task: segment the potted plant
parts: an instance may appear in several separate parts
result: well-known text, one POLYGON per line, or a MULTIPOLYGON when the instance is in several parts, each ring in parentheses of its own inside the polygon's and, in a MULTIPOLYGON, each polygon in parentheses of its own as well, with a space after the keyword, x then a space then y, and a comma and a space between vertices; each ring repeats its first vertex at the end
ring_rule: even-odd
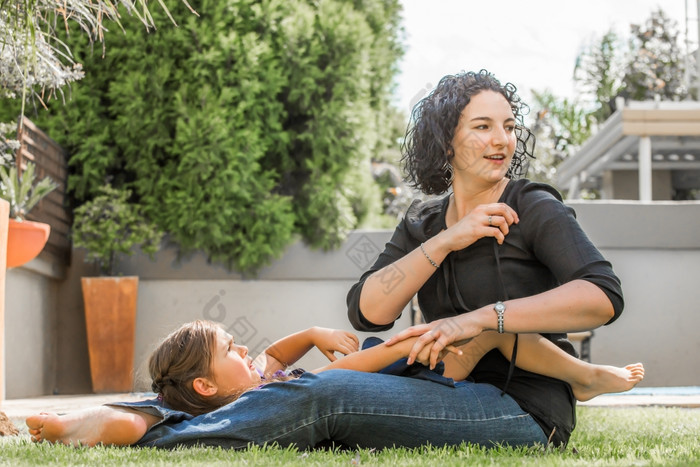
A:
POLYGON ((85 261, 96 263, 100 269, 101 277, 82 277, 81 282, 84 302, 88 347, 93 391, 97 393, 118 392, 127 392, 132 389, 135 327, 138 284, 138 276, 114 276, 115 263, 119 254, 130 255, 134 253, 134 247, 140 246, 142 251, 152 256, 159 248, 163 234, 144 218, 138 205, 129 203, 130 191, 126 189, 117 189, 108 185, 101 188, 97 196, 74 210, 72 233, 74 247, 86 249, 85 261))
POLYGON ((27 163, 27 168, 21 176, 15 166, 0 166, 0 198, 4 199, 10 203, 10 214, 7 251, 7 268, 16 267, 26 263, 37 256, 45 246, 50 234, 50 226, 45 223, 29 221, 24 218, 28 212, 42 199, 54 190, 58 185, 47 176, 36 183, 35 167, 33 163, 27 163))

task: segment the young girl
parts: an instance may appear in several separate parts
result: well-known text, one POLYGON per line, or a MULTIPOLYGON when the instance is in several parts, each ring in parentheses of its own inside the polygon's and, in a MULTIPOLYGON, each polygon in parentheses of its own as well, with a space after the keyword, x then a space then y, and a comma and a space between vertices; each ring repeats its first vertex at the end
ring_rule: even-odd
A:
MULTIPOLYGON (((358 337, 346 331, 315 327, 290 335, 272 344, 254 360, 249 356, 247 347, 235 343, 234 338, 218 325, 208 321, 195 321, 184 325, 164 339, 149 359, 149 370, 152 381, 152 388, 162 402, 170 408, 196 415, 207 413, 233 401, 245 392, 273 382, 283 381, 298 377, 298 370, 289 375, 283 372, 315 346, 326 355, 332 363, 312 371, 317 373, 333 369, 347 369, 366 372, 376 372, 408 355, 417 338, 404 340, 390 346, 382 344, 358 352, 358 337), (335 351, 347 356, 335 359, 335 351)), ((160 418, 153 415, 119 406, 104 406, 61 416, 44 413, 30 417, 26 420, 33 441, 47 441, 78 445, 127 445, 137 442, 160 418)), ((520 335, 517 365, 523 369, 563 380, 570 384, 578 400, 586 400, 602 393, 628 391, 643 379, 644 371, 642 364, 629 365, 623 368, 591 364, 572 357, 538 334, 520 335)), ((485 353, 495 348, 506 356, 512 355, 514 336, 489 332, 479 336, 459 349, 449 346, 440 355, 445 364, 444 376, 458 380, 465 379, 473 367, 485 353)), ((427 362, 430 357, 428 349, 417 356, 417 362, 427 362)))

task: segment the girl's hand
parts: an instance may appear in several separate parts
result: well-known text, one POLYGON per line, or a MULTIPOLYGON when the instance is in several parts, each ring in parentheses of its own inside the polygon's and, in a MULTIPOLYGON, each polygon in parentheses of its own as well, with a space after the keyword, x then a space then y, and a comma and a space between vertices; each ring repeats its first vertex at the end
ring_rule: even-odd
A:
POLYGON ((477 206, 467 215, 460 219, 443 233, 447 236, 448 247, 452 251, 458 251, 467 247, 483 237, 494 237, 500 245, 503 243, 506 235, 509 233, 509 227, 514 223, 519 223, 518 213, 505 203, 491 203, 477 206))
POLYGON ((484 328, 480 326, 467 314, 463 314, 454 317, 446 318, 423 324, 410 327, 398 333, 387 341, 385 345, 390 346, 411 337, 417 337, 408 355, 408 365, 417 360, 420 354, 420 362, 428 361, 430 368, 434 368, 438 361, 442 359, 445 351, 453 351, 449 348, 461 346, 483 332, 484 328))
POLYGON ((346 331, 319 327, 314 327, 312 337, 314 345, 332 362, 337 359, 333 352, 339 352, 345 355, 355 352, 359 350, 359 339, 355 334, 346 331))

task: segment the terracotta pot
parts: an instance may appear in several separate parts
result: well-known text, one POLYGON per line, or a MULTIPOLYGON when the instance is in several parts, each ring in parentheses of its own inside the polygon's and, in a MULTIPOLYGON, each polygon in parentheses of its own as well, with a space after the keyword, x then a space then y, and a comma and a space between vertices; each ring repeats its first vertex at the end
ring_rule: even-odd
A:
POLYGON ((10 268, 20 266, 35 258, 42 250, 48 240, 50 232, 50 224, 30 221, 18 221, 10 218, 9 222, 7 256, 7 267, 10 268))
POLYGON ((98 277, 81 279, 85 311, 87 337, 93 392, 98 393, 131 392, 133 385, 133 368, 138 279, 135 275, 125 277, 98 277))

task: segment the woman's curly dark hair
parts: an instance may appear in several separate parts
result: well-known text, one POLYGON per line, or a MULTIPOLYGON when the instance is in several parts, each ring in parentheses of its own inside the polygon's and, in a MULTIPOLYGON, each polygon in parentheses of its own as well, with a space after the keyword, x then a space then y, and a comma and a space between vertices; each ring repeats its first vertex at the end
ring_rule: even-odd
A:
POLYGON ((433 91, 413 108, 409 125, 402 146, 402 164, 406 174, 406 180, 414 187, 429 195, 445 193, 451 185, 452 169, 450 163, 453 153, 452 142, 462 112, 473 96, 485 90, 495 91, 503 95, 509 103, 516 119, 516 133, 517 141, 516 150, 506 176, 510 178, 518 178, 526 173, 528 165, 527 157, 533 158, 535 136, 523 124, 523 116, 529 109, 516 93, 516 88, 512 83, 501 84, 487 69, 476 72, 464 72, 443 77, 433 91))

